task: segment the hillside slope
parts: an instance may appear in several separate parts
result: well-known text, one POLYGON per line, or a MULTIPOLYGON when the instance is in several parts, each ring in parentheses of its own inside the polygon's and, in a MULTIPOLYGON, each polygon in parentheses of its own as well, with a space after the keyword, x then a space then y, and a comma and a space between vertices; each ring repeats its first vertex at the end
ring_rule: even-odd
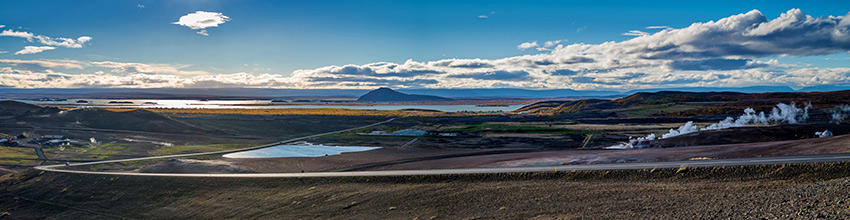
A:
POLYGON ((522 112, 549 114, 563 114, 598 110, 621 109, 636 106, 667 105, 672 105, 694 103, 702 103, 703 107, 682 112, 681 115, 690 116, 725 114, 740 114, 744 108, 751 107, 758 111, 768 111, 778 103, 811 103, 813 107, 823 109, 842 104, 850 104, 850 90, 829 92, 799 92, 777 93, 756 93, 752 94, 732 92, 688 92, 666 91, 647 93, 638 93, 622 98, 611 100, 589 99, 585 100, 555 101, 547 101, 535 103, 521 108, 515 111, 522 112))
POLYGON ((216 134, 221 133, 214 131, 200 128, 164 116, 156 113, 144 110, 136 110, 120 112, 116 112, 103 109, 91 108, 82 108, 51 115, 48 117, 28 118, 27 121, 36 123, 47 126, 64 127, 78 127, 104 129, 125 130, 168 133, 182 134, 201 133, 209 133, 216 134))
POLYGON ((51 107, 43 107, 35 105, 20 102, 12 101, 0 101, 0 117, 9 116, 18 116, 39 115, 56 113, 60 111, 59 109, 51 107))

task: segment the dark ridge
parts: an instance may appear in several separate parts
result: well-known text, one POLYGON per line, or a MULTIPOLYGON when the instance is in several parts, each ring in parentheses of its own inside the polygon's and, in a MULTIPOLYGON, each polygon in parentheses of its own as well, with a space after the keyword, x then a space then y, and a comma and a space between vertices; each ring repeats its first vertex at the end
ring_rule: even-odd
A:
POLYGON ((685 111, 683 116, 695 116, 711 114, 737 114, 747 107, 751 107, 759 111, 765 111, 769 110, 778 103, 809 103, 818 108, 827 108, 837 105, 850 103, 850 90, 822 92, 784 92, 762 93, 717 92, 684 92, 676 91, 642 92, 617 99, 611 100, 590 99, 566 101, 547 101, 539 102, 520 108, 515 112, 564 114, 599 110, 614 109, 645 105, 666 105, 686 103, 700 103, 711 104, 696 110, 685 111))
POLYGON ((38 115, 51 114, 59 112, 60 110, 54 107, 43 107, 36 105, 30 104, 14 101, 0 101, 0 116, 19 116, 38 115))

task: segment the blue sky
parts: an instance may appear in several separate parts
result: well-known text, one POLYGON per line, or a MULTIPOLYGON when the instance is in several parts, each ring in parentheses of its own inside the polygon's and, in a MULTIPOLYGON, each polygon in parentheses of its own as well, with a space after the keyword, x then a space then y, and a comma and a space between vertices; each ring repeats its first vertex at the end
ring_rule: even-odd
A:
MULTIPOLYGON (((605 76, 599 70, 610 71, 610 66, 562 66, 558 68, 577 73, 573 76, 546 77, 556 69, 501 63, 476 71, 429 68, 427 63, 455 58, 466 63, 482 60, 490 62, 529 55, 555 55, 550 51, 537 49, 547 41, 562 41, 546 49, 577 44, 600 45, 606 42, 624 42, 639 36, 623 34, 633 30, 652 35, 662 29, 646 29, 650 26, 665 26, 675 29, 684 29, 695 23, 709 22, 757 10, 766 20, 772 20, 794 8, 813 18, 845 16, 850 10, 850 1, 722 1, 700 2, 678 1, 304 1, 0 1, 0 29, 58 38, 92 37, 79 48, 58 46, 36 53, 17 53, 26 47, 47 46, 21 37, 0 36, 0 67, 7 67, 6 73, 22 80, 35 77, 52 83, 29 81, 2 85, 14 87, 186 87, 190 86, 300 88, 368 88, 382 86, 421 88, 485 87, 604 89, 630 89, 668 86, 672 83, 681 86, 736 86, 723 79, 741 77, 742 84, 784 85, 799 87, 820 85, 806 80, 825 77, 812 75, 812 68, 843 76, 850 63, 843 35, 831 37, 834 43, 816 48, 819 52, 774 51, 755 54, 717 54, 705 57, 687 57, 688 61, 717 59, 760 62, 738 68, 689 68, 668 70, 667 76, 681 74, 716 74, 718 79, 688 77, 651 81, 658 69, 623 69, 632 66, 616 66, 622 70, 605 76), (214 27, 203 28, 208 35, 197 34, 199 30, 175 24, 181 17, 197 11, 220 13, 230 19, 214 27), (763 74, 728 71, 754 71, 756 68, 770 74, 780 70, 789 75, 786 81, 759 81, 763 74), (630 80, 639 72, 649 83, 617 83, 611 80, 630 80), (110 82, 92 81, 92 73, 112 77, 110 82), (518 44, 536 42, 540 46, 519 50, 518 44), (400 68, 388 68, 372 65, 390 62, 400 68), (245 83, 220 78, 235 78, 264 83, 245 83), (72 67, 56 67, 55 62, 81 65, 72 67), (420 71, 422 75, 396 75, 401 72, 420 71), (510 81, 501 82, 499 76, 508 76, 510 81)), ((640 65, 674 66, 684 58, 664 58, 666 63, 645 63, 640 65)), ((570 50, 560 52, 560 59, 586 53, 570 50)), ((819 84, 847 84, 844 78, 838 77, 819 84)), ((835 30, 846 28, 837 17, 835 30)), ((600 57, 593 57, 595 63, 601 63, 600 57)))

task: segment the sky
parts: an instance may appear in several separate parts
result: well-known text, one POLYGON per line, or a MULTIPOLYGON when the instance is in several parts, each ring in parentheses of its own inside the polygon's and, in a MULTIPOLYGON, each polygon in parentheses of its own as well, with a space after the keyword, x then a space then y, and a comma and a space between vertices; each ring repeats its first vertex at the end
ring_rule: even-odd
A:
POLYGON ((199 0, 177 1, 0 1, 0 87, 27 88, 205 88, 215 87, 371 89, 381 87, 404 88, 494 88, 616 90, 681 87, 788 86, 794 88, 821 86, 850 86, 850 1, 428 1, 217 1, 199 0))

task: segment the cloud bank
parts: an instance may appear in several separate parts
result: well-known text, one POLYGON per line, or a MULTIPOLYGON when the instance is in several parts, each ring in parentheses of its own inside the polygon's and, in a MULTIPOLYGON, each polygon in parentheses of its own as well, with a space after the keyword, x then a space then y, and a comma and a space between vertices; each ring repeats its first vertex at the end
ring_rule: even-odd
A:
MULTIPOLYGON (((22 87, 255 87, 282 88, 353 88, 366 89, 384 86, 398 88, 520 88, 547 89, 565 88, 581 90, 623 90, 666 87, 735 87, 761 85, 784 85, 798 87, 825 85, 850 85, 850 68, 821 68, 781 63, 769 57, 790 56, 797 57, 850 52, 850 18, 843 16, 812 17, 797 9, 791 9, 777 18, 769 19, 757 10, 722 18, 715 21, 698 22, 682 28, 659 26, 646 27, 647 31, 631 32, 635 37, 625 41, 596 44, 576 43, 565 45, 564 40, 530 41, 516 47, 521 50, 535 48, 542 53, 494 59, 447 59, 432 61, 381 62, 358 65, 352 64, 297 70, 287 75, 257 72, 222 74, 184 70, 192 67, 181 65, 103 62, 87 62, 83 70, 105 68, 108 74, 66 74, 61 77, 53 70, 22 69, 11 64, 0 70, 0 76, 16 75, 4 85, 22 87)), ((220 13, 199 11, 185 16, 175 23, 195 29, 214 27, 230 19, 220 13)))

